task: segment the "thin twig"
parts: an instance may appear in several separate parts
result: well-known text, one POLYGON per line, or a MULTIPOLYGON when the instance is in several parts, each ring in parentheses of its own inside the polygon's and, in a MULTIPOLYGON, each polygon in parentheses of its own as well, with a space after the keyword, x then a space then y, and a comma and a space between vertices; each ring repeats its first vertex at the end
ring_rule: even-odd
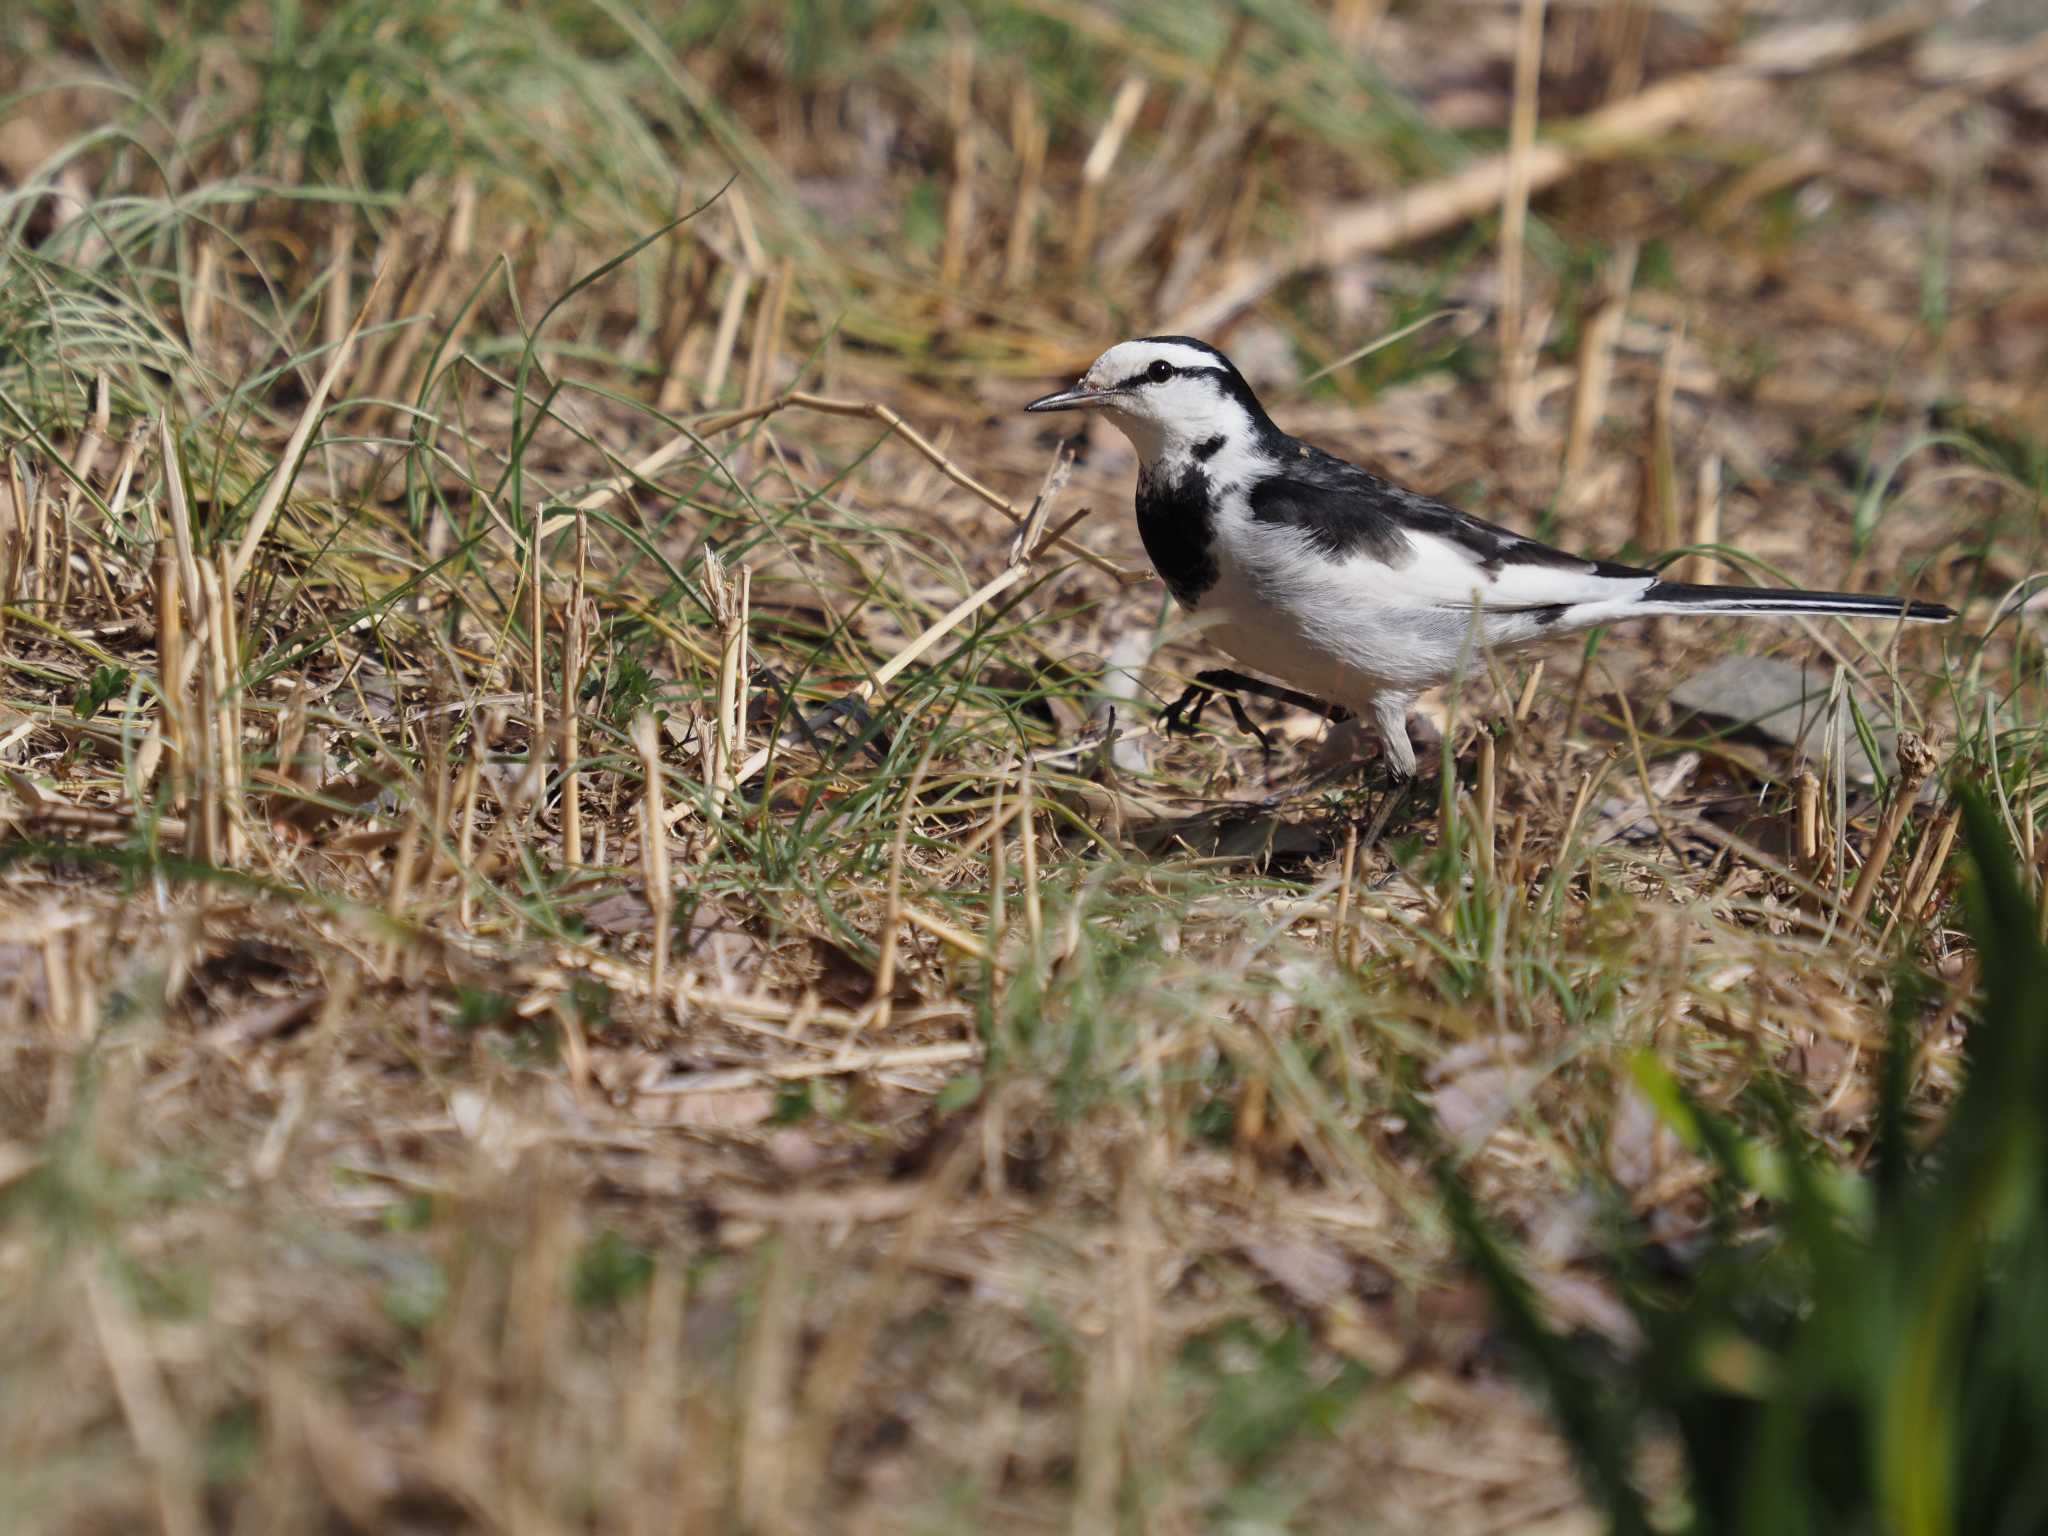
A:
POLYGON ((1868 911, 1884 867, 1906 819, 1918 799, 1920 789, 1936 767, 1936 756, 1924 740, 1913 731, 1901 731, 1898 738, 1898 772, 1893 787, 1893 796, 1861 868, 1847 904, 1847 916, 1850 924, 1860 924, 1868 911))
POLYGON ((632 719, 631 736, 640 761, 643 784, 641 810, 643 890, 654 918, 650 966, 650 985, 653 996, 662 997, 673 897, 669 871, 666 822, 664 811, 658 723, 651 713, 643 709, 632 719))

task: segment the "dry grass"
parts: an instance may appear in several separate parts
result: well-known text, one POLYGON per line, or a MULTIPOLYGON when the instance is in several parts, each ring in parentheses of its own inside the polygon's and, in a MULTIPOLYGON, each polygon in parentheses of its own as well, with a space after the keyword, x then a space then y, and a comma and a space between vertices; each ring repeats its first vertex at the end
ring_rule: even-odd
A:
POLYGON ((1699 1166, 1629 1083, 1629 1058, 1651 1048, 1711 1104, 1774 1076, 1846 1165, 1866 1155, 1874 1054, 1902 975, 1929 972, 1915 1102, 1932 1115, 1952 1092, 1972 962, 1951 920, 1947 785, 1992 783, 2028 867, 2039 870, 2040 635, 2003 601, 2041 562, 2048 431, 2042 96, 2023 41, 1772 32, 1736 47, 1711 7, 1551 6, 1538 69, 1518 4, 1428 8, 1273 6, 1233 28, 1195 7, 985 6, 784 28, 768 4, 649 20, 619 6, 216 6, 167 32, 146 7, 37 8, 0 67, 0 861, 0 1525, 9 1530, 1234 1530, 1592 1530, 1564 1453, 1518 1386, 1442 1215, 1400 1092, 1413 1075, 1560 1324, 1625 1350, 1597 1186, 1621 1189, 1636 1240, 1679 1254, 1703 1218, 1699 1166), (1698 529, 1705 570, 1907 590, 1966 609, 1951 632, 1659 630, 1475 676, 1440 708, 1455 767, 1359 855, 1355 792, 1317 783, 1311 720, 1270 764, 1232 735, 1164 742, 1147 722, 1200 660, 1141 574, 1122 440, 1095 435, 1071 471, 1019 403, 1118 337, 1198 311, 1287 423, 1505 520, 1593 550, 1698 529), (1667 685, 1738 646, 1838 668, 1835 722, 1813 761, 1671 716, 1667 685), (1851 700, 1937 742, 1925 803, 1854 780, 1851 700), (1635 124, 1581 154, 1510 129, 1518 77, 1539 119, 1635 124), (1391 188, 1435 188, 1432 219, 1385 229, 1391 188), (1429 316, 1353 366, 1315 371, 1429 316))

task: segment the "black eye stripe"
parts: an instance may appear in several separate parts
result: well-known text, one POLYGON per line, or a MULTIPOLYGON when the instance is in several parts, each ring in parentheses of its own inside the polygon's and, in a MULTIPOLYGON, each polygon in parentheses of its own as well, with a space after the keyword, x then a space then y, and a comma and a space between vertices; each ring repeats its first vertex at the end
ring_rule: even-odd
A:
POLYGON ((1128 377, 1109 388, 1116 391, 1129 390, 1148 383, 1164 382, 1171 378, 1209 376, 1220 380, 1226 377, 1224 369, 1212 367, 1185 367, 1167 364, 1169 371, 1165 376, 1155 378, 1150 370, 1165 360, 1157 359, 1144 370, 1128 377))

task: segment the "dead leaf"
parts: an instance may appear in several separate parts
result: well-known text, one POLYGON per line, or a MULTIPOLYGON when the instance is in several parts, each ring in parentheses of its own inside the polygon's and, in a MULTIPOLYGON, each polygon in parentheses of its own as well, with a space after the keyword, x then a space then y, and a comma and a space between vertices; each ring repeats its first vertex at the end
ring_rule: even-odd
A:
POLYGON ((1240 1247, 1245 1257, 1300 1305, 1318 1313, 1347 1295, 1351 1289, 1352 1269, 1347 1257, 1335 1246, 1303 1232, 1272 1228, 1243 1239, 1240 1247))
POLYGON ((612 936, 618 936, 646 931, 652 927, 652 910, 642 891, 626 887, 600 898, 581 909, 580 915, 588 930, 612 936))
POLYGON ((775 1111, 776 1095, 765 1087, 716 1093, 637 1095, 630 1109, 637 1123, 704 1130, 741 1130, 758 1126, 775 1111))
POLYGON ((1492 1065, 1465 1072, 1436 1090, 1432 1103, 1439 1126, 1467 1153, 1480 1146, 1541 1083, 1546 1075, 1541 1069, 1528 1066, 1492 1065))

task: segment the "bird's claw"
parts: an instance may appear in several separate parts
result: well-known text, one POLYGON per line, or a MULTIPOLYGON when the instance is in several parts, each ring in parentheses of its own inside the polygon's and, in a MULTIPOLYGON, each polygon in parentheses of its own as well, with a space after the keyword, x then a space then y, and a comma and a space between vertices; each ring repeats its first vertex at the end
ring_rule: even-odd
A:
POLYGON ((1231 711, 1234 722, 1240 730, 1252 736, 1259 744, 1263 757, 1270 759, 1273 748, 1270 735, 1253 722, 1246 711, 1240 698, 1234 692, 1222 695, 1231 711))
POLYGON ((1216 695, 1216 691, 1200 683, 1191 683, 1179 698, 1162 710, 1160 717, 1162 731, 1169 737, 1176 734, 1193 736, 1197 732, 1202 714, 1216 695))
POLYGON ((1253 737, 1258 743, 1264 756, 1270 757, 1273 747, 1272 736, 1251 720, 1238 696, 1230 691, 1195 682, 1190 684, 1181 696, 1162 710, 1160 716, 1162 731, 1168 735, 1192 735, 1197 732, 1203 711, 1219 696, 1224 700, 1238 729, 1253 737))

